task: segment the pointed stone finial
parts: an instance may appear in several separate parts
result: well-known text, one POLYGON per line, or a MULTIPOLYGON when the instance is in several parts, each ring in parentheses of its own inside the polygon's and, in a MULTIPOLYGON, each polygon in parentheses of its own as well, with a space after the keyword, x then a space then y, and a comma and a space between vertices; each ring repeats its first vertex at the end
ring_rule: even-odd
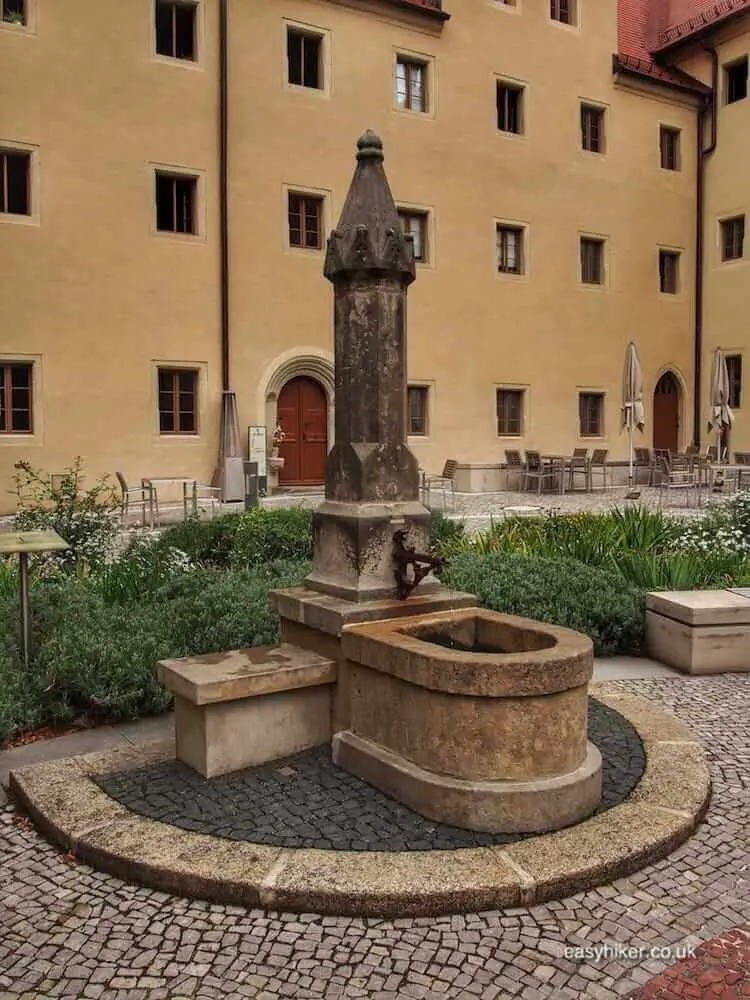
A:
POLYGON ((382 139, 372 130, 368 129, 359 139, 357 143, 357 160, 369 158, 375 158, 381 161, 384 159, 382 139))

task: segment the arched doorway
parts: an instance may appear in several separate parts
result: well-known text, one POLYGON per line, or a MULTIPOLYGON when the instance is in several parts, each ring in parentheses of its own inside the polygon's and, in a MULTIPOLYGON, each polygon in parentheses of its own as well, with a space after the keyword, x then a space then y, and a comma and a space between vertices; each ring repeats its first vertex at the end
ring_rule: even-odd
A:
POLYGON ((277 410, 278 420, 286 436, 279 453, 286 460, 279 477, 280 485, 289 486, 298 485, 318 485, 324 481, 328 434, 327 421, 328 404, 325 391, 318 381, 305 376, 298 376, 285 383, 278 397, 277 410))
POLYGON ((674 451, 679 451, 681 401, 680 396, 680 386, 677 378, 672 371, 666 371, 659 379, 654 390, 653 407, 653 448, 674 451))

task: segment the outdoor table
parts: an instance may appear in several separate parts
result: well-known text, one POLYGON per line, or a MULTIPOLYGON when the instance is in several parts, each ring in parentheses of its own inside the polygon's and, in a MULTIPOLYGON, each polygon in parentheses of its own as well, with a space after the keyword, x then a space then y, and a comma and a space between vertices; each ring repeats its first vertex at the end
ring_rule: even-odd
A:
POLYGON ((565 483, 567 468, 570 461, 570 456, 549 454, 545 454, 540 456, 542 464, 546 464, 552 466, 559 476, 558 492, 562 493, 566 493, 565 483))
POLYGON ((154 510, 158 508, 158 489, 165 486, 181 484, 184 516, 185 521, 188 516, 188 496, 192 493, 192 513, 197 514, 197 479, 190 477, 146 477, 141 480, 142 487, 148 491, 149 515, 150 527, 154 529, 154 510))
POLYGON ((67 542, 53 530, 34 530, 22 532, 0 533, 0 554, 19 554, 19 583, 23 656, 25 667, 29 666, 30 634, 28 580, 28 556, 30 552, 62 551, 70 548, 67 542))

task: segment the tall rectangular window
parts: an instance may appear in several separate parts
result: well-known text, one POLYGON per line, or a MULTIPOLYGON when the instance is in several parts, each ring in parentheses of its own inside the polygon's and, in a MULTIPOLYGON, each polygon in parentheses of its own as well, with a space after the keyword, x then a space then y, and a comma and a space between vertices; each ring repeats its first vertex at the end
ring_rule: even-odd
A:
POLYGON ((29 433, 33 432, 32 407, 32 364, 0 361, 0 434, 29 433))
POLYGON ((721 255, 722 261, 741 259, 744 255, 745 215, 725 220, 720 223, 721 247, 721 255))
POLYGON ((428 258, 427 231, 427 213, 404 210, 398 211, 404 233, 412 236, 415 261, 425 263, 428 258))
POLYGON ((575 0, 550 0, 550 16, 552 20, 571 25, 575 23, 575 0))
POLYGON ((676 294, 679 289, 679 269, 680 253, 673 251, 663 250, 659 249, 659 282, 660 292, 668 294, 676 294))
POLYGON ((603 433, 604 393, 580 392, 579 397, 579 437, 601 437, 603 433))
POLYGON ((605 113, 603 108, 581 103, 580 115, 581 121, 581 139, 582 149, 597 153, 603 153, 605 145, 605 113))
POLYGON ((726 104, 734 103, 748 97, 748 56, 744 57, 729 64, 724 67, 724 98, 726 104))
POLYGON ((585 284, 593 284, 600 285, 604 283, 604 240, 582 236, 580 243, 581 281, 585 284))
POLYGON ((418 112, 426 112, 428 108, 427 99, 427 65, 423 62, 398 55, 396 65, 396 101, 397 107, 418 112))
POLYGON ((0 149, 0 213, 6 214, 25 215, 31 215, 30 180, 31 154, 23 152, 0 149))
POLYGON ((195 177, 164 173, 156 171, 156 205, 157 231, 196 235, 197 231, 196 206, 197 181, 195 177))
POLYGON ((158 390, 159 426, 161 434, 196 434, 198 429, 197 416, 197 399, 198 371, 190 369, 177 369, 159 368, 158 373, 158 390))
POLYGON ((515 389, 498 389, 496 395, 497 421, 497 436, 521 436, 523 432, 524 391, 515 389))
POLYGON ((725 358, 729 383, 729 406, 733 409, 738 409, 741 407, 742 385, 742 356, 738 354, 733 355, 726 355, 725 358))
POLYGON ((287 30, 287 48, 288 82, 293 85, 314 89, 323 89, 322 46, 322 35, 290 27, 287 30))
POLYGON ((322 209, 323 199, 318 196, 290 193, 288 197, 288 212, 289 244, 293 247, 311 249, 322 249, 322 209))
POLYGON ((497 224, 496 235, 497 268, 500 273, 519 274, 524 273, 524 231, 522 227, 501 224, 497 224))
POLYGON ((497 113, 497 126, 499 130, 520 135, 523 131, 523 87, 498 81, 496 91, 497 113))
POLYGON ((428 386, 408 386, 407 394, 408 434, 412 436, 426 436, 428 432, 428 386))
POLYGON ((665 126, 660 126, 660 146, 661 168, 665 170, 676 171, 680 170, 680 130, 678 129, 665 126))
POLYGON ((27 13, 26 0, 0 0, 0 20, 7 23, 19 25, 26 25, 27 21, 27 13))
POLYGON ((156 36, 156 50, 158 54, 182 60, 196 61, 196 20, 197 8, 195 3, 176 0, 155 0, 156 36))

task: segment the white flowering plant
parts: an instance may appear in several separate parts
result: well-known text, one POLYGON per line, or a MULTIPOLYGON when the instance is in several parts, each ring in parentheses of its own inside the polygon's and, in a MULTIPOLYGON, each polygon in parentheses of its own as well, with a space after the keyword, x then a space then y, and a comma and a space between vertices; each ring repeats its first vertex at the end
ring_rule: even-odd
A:
POLYGON ((750 555, 750 492, 744 491, 712 503, 703 516, 693 520, 686 520, 673 544, 677 551, 690 552, 699 554, 720 553, 728 553, 740 555, 750 555))

